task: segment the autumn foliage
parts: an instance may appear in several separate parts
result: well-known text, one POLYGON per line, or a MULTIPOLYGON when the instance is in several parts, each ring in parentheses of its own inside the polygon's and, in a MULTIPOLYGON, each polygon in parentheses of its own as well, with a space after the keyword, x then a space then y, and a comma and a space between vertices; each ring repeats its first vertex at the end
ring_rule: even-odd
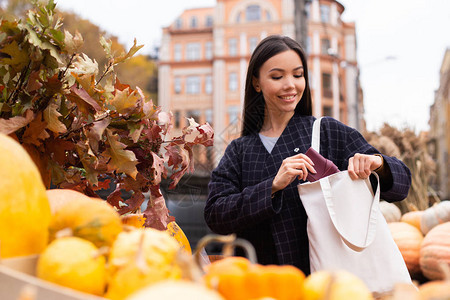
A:
POLYGON ((35 8, 29 11, 26 20, 10 21, 3 20, 0 26, 0 132, 10 135, 21 143, 31 156, 39 168, 46 185, 77 190, 93 197, 97 190, 107 187, 112 179, 117 188, 108 196, 107 201, 116 207, 121 214, 137 210, 145 200, 144 193, 150 192, 150 201, 144 214, 147 218, 146 225, 164 230, 170 220, 159 186, 162 178, 170 175, 171 187, 175 186, 183 175, 194 170, 192 147, 197 144, 211 146, 213 142, 213 130, 209 124, 198 125, 193 118, 189 120, 190 125, 184 128, 180 136, 171 137, 172 113, 163 111, 144 95, 139 87, 133 89, 130 84, 121 83, 115 74, 115 67, 133 56, 142 46, 134 44, 127 53, 114 53, 110 42, 103 38, 99 41, 104 47, 107 64, 100 75, 97 62, 79 51, 84 40, 78 32, 72 33, 62 30, 62 19, 55 17, 55 4, 52 0, 45 4, 36 3, 35 8), (121 197, 123 189, 132 195, 126 200, 121 197))

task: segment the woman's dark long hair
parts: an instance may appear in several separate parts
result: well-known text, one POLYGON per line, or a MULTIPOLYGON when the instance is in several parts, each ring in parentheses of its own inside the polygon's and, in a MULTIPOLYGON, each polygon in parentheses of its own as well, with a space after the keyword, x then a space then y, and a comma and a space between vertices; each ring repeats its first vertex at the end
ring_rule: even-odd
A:
POLYGON ((254 88, 252 82, 253 77, 259 78, 259 72, 262 65, 270 58, 284 51, 293 50, 298 54, 303 64, 304 76, 306 85, 301 99, 295 108, 295 112, 302 115, 312 115, 312 103, 309 85, 307 62, 306 56, 301 46, 294 40, 286 36, 273 35, 267 37, 261 41, 255 49, 250 59, 246 80, 244 102, 242 130, 241 136, 244 136, 259 132, 262 127, 264 121, 265 107, 265 101, 261 92, 259 94, 254 88))

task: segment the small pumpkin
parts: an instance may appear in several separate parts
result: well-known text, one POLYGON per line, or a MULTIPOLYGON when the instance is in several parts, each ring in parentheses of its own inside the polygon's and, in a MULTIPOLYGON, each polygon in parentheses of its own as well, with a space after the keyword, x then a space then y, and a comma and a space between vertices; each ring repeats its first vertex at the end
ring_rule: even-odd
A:
POLYGON ((385 201, 380 201, 379 203, 379 207, 381 212, 385 218, 387 223, 392 222, 396 222, 400 221, 402 215, 400 210, 395 204, 385 201))
POLYGON ((424 276, 431 280, 442 280, 444 277, 444 273, 439 265, 443 263, 450 264, 450 222, 445 222, 447 223, 440 224, 434 227, 424 238, 421 246, 420 255, 420 266, 424 276))
POLYGON ((422 300, 445 299, 450 299, 450 281, 448 280, 438 280, 434 281, 430 281, 420 285, 419 290, 419 299, 422 300))
POLYGON ((125 300, 137 300, 160 299, 184 299, 207 300, 222 300, 224 299, 220 294, 213 290, 209 289, 202 284, 186 281, 165 280, 158 283, 151 285, 139 290, 125 300))
POLYGON ((409 224, 415 227, 419 230, 421 231, 421 225, 420 227, 421 222, 421 218, 423 214, 423 211, 422 211, 416 210, 418 211, 411 211, 404 214, 402 216, 400 220, 402 222, 408 223, 409 224))
POLYGON ((241 300, 267 298, 282 300, 293 300, 302 298, 304 275, 297 267, 285 265, 286 266, 252 264, 248 259, 241 257, 226 257, 222 259, 214 262, 208 266, 204 279, 207 286, 216 290, 228 300, 241 300))
MULTIPOLYGON (((189 240, 187 238, 185 234, 178 224, 174 220, 167 225, 167 231, 179 244, 183 250, 185 250, 188 254, 192 255, 192 250, 190 246, 189 240)), ((144 228, 145 220, 144 214, 140 213, 132 213, 121 216, 122 224, 138 228, 144 228)))
POLYGON ((309 300, 318 300, 322 299, 335 300, 344 300, 351 299, 368 300, 373 299, 372 294, 368 288, 362 280, 348 271, 341 270, 337 271, 329 271, 323 270, 321 271, 316 271, 307 277, 304 282, 304 295, 302 299, 309 300))
POLYGON ((399 249, 401 253, 411 276, 414 277, 420 274, 421 272, 419 261, 420 255, 421 244, 423 240, 423 236, 419 229, 407 223, 401 222, 392 222, 388 224, 391 233, 393 238, 399 249))
POLYGON ((433 206, 426 209, 422 215, 421 220, 421 230, 425 235, 434 227, 439 224, 445 223, 450 221, 450 201, 443 201, 433 205, 433 206))

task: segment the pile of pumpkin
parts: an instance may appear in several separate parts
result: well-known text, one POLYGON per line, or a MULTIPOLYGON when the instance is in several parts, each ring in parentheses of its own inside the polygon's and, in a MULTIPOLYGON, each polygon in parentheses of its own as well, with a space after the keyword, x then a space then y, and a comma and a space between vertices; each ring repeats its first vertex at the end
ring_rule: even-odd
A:
POLYGON ((444 201, 438 202, 425 210, 412 210, 403 214, 395 204, 381 201, 380 208, 387 222, 392 234, 393 238, 401 252, 411 276, 418 286, 425 299, 450 299, 450 201, 444 201))
MULTIPOLYGON (((138 214, 121 217, 115 209, 103 200, 92 198, 71 190, 45 190, 38 169, 21 145, 9 137, 0 134, 0 258, 7 258, 39 254, 36 273, 39 278, 80 291, 114 300, 168 299, 175 298, 206 300, 225 299, 229 300, 266 299, 290 300, 301 299, 373 299, 373 295, 359 278, 345 271, 318 271, 306 277, 300 270, 292 266, 263 266, 250 259, 238 257, 226 257, 212 263, 200 264, 200 247, 193 256, 188 242, 181 229, 174 223, 170 223, 166 232, 143 227, 143 216, 138 214)), ((432 260, 442 257, 448 261, 449 229, 448 222, 431 229, 420 244, 422 250, 431 249, 418 264, 424 261, 423 274, 438 274, 432 260), (439 249, 432 246, 438 243, 447 247, 439 253, 439 249), (428 235, 432 241, 426 243, 428 235)), ((405 253, 416 246, 409 244, 413 239, 408 237, 404 239, 405 246, 399 245, 412 274, 417 268, 405 253)), ((397 232, 393 226, 394 239, 399 240, 397 232)))

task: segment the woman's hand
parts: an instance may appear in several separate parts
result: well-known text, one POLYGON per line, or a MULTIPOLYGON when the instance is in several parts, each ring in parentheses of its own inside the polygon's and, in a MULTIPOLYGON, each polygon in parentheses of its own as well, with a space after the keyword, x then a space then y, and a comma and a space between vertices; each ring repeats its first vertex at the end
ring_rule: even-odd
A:
POLYGON ((316 170, 314 169, 314 165, 311 159, 306 155, 301 153, 287 158, 283 160, 282 164, 277 173, 273 181, 272 186, 272 194, 278 191, 283 189, 291 183, 297 176, 301 181, 301 179, 306 180, 309 171, 315 174, 316 170))
POLYGON ((368 178, 372 171, 382 166, 383 162, 383 158, 378 155, 369 155, 357 153, 349 159, 348 172, 352 179, 356 179, 360 178, 363 179, 368 178))

